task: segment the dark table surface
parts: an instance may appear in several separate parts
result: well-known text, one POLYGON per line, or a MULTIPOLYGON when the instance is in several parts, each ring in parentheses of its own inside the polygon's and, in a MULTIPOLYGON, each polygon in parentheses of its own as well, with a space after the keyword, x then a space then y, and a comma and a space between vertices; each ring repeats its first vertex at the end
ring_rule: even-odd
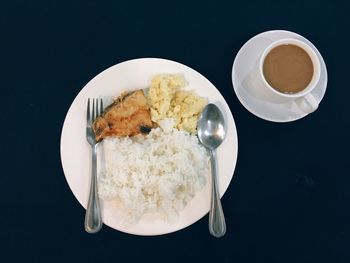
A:
POLYGON ((348 78, 350 70, 349 41, 349 4, 344 1, 190 1, 186 2, 140 1, 104 1, 9 1, 1 4, 0 12, 1 38, 1 136, 3 140, 1 158, 0 224, 1 228, 0 262, 7 262, 257 262, 350 262, 349 248, 350 236, 350 174, 349 137, 350 129, 349 106, 350 90, 348 78), (75 198, 67 185, 60 162, 60 134, 64 119, 70 105, 82 87, 99 72, 117 63, 138 57, 157 57, 171 59, 190 66, 204 75, 219 89, 229 104, 236 122, 239 141, 239 152, 234 178, 222 200, 226 215, 228 231, 225 237, 215 240, 207 231, 208 218, 204 217, 192 226, 172 234, 156 237, 142 237, 125 234, 105 226, 100 233, 93 235, 85 233, 83 226, 84 210, 75 198), (239 49, 248 39, 261 32, 274 29, 284 29, 299 33, 314 43, 323 56, 327 66, 329 77, 327 92, 317 111, 298 121, 284 124, 265 121, 249 113, 239 102, 233 91, 231 80, 231 69, 234 58, 239 49))

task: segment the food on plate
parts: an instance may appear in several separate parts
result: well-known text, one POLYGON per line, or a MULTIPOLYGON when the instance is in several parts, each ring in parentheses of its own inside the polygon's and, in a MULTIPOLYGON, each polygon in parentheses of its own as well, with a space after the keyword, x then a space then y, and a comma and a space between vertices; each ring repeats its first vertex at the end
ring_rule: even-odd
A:
POLYGON ((175 120, 174 126, 178 129, 187 131, 194 134, 196 131, 197 122, 200 114, 207 103, 207 100, 199 96, 192 91, 184 90, 188 83, 181 74, 161 74, 154 77, 153 76, 147 97, 150 107, 152 120, 159 125, 161 121, 167 118, 171 118, 175 120))
POLYGON ((195 196, 196 192, 203 188, 206 183, 208 172, 208 155, 196 136, 187 132, 171 127, 171 119, 165 119, 162 123, 164 128, 160 127, 151 130, 149 134, 144 136, 140 135, 132 137, 112 137, 104 139, 105 170, 99 176, 99 196, 106 200, 112 200, 120 204, 126 214, 128 223, 137 223, 145 213, 157 213, 170 221, 175 221, 188 202, 195 196))
POLYGON ((110 105, 106 108, 101 116, 97 118, 93 124, 93 127, 95 134, 97 142, 109 136, 134 136, 141 133, 148 133, 153 126, 153 125, 147 100, 142 90, 138 90, 130 93, 123 94, 119 97, 110 105))
POLYGON ((153 78, 146 97, 143 90, 139 90, 123 94, 104 110, 103 114, 93 123, 93 127, 97 141, 103 140, 104 164, 99 173, 99 196, 103 199, 118 203, 124 212, 128 223, 137 223, 145 213, 158 213, 170 221, 175 221, 188 202, 194 197, 196 193, 206 185, 209 166, 207 151, 200 143, 196 135, 196 128, 199 115, 207 103, 206 99, 202 98, 191 91, 185 90, 187 83, 183 76, 179 74, 160 74, 153 78))

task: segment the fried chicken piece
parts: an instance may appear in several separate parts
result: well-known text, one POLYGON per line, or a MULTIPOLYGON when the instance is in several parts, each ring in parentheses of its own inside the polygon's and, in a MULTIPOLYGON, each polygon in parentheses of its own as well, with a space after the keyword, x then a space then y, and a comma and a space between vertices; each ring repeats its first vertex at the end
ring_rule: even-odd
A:
POLYGON ((134 136, 141 133, 149 133, 153 125, 147 100, 142 90, 138 90, 127 94, 123 94, 119 97, 110 105, 105 109, 101 116, 97 118, 93 124, 93 129, 95 133, 96 139, 98 141, 110 136, 134 136))

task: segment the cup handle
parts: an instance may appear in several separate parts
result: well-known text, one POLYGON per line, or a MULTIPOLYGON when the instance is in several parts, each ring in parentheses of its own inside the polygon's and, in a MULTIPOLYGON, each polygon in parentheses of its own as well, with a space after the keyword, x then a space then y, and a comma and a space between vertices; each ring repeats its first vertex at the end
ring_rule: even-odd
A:
POLYGON ((314 96, 310 93, 308 93, 308 94, 301 98, 296 101, 298 106, 300 107, 300 109, 307 113, 311 113, 315 111, 318 107, 318 103, 314 96))

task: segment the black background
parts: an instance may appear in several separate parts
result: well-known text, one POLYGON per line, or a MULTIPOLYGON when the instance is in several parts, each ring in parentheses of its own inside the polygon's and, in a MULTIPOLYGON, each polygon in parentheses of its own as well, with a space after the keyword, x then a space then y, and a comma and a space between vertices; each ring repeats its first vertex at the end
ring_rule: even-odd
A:
POLYGON ((2 145, 1 162, 0 221, 1 231, 0 262, 215 262, 350 262, 349 248, 350 220, 349 134, 350 130, 349 111, 349 5, 344 1, 174 1, 118 1, 7 1, 0 4, 1 37, 0 41, 1 81, 1 131, 2 145), (99 72, 119 62, 138 57, 158 57, 170 59, 186 64, 206 76, 223 94, 233 113, 237 127, 239 142, 239 153, 234 179, 222 200, 226 215, 228 231, 225 237, 215 240, 207 231, 208 218, 204 217, 192 226, 172 234, 156 237, 141 237, 124 234, 105 226, 100 233, 93 235, 85 234, 83 226, 84 210, 72 194, 65 180, 60 161, 60 134, 65 116, 71 103, 82 87, 99 72), (264 121, 249 113, 239 102, 233 92, 231 80, 231 69, 234 58, 240 47, 250 38, 259 33, 274 29, 283 29, 296 32, 306 37, 318 47, 326 62, 329 76, 327 92, 317 111, 298 121, 284 124, 264 121))

